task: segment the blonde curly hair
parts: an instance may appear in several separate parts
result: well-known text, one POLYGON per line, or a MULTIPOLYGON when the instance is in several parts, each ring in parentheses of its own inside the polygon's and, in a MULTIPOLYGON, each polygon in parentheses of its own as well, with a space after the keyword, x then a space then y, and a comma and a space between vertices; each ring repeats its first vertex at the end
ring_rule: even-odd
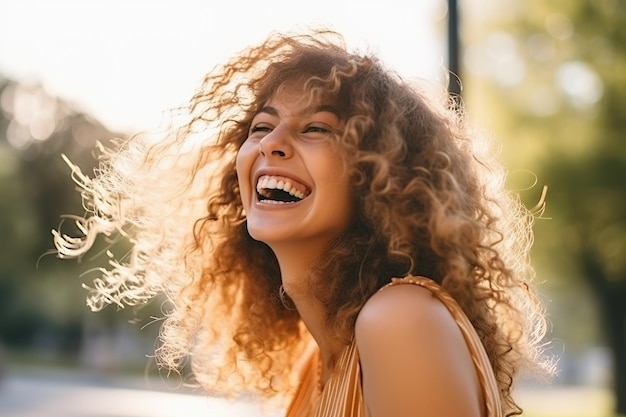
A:
POLYGON ((345 128, 334 138, 349 164, 357 203, 356 215, 347 231, 329 248, 316 267, 315 275, 335 278, 311 284, 313 293, 326 305, 328 330, 347 342, 353 337, 355 319, 366 300, 393 277, 416 275, 429 277, 444 287, 462 307, 479 334, 493 366, 506 414, 518 414, 520 410, 510 395, 515 374, 524 363, 550 367, 542 353, 546 324, 541 304, 529 284, 533 276, 528 257, 533 216, 503 184, 505 173, 495 158, 489 156, 485 138, 470 129, 461 108, 442 96, 433 98, 426 89, 405 80, 383 66, 375 56, 348 52, 340 35, 326 30, 303 34, 272 34, 263 44, 251 48, 209 73, 188 106, 186 123, 157 140, 145 133, 117 143, 115 149, 102 149, 100 166, 92 179, 73 166, 73 177, 80 186, 87 215, 75 219, 82 234, 74 238, 53 230, 59 257, 80 257, 92 247, 98 235, 123 234, 133 245, 128 257, 111 260, 95 280, 87 299, 95 311, 107 304, 140 304, 161 293, 171 302, 162 325, 157 356, 160 365, 177 370, 190 358, 196 379, 208 392, 226 394, 252 391, 269 397, 289 395, 295 385, 290 373, 310 340, 299 316, 282 295, 279 263, 268 246, 249 236, 234 165, 238 149, 246 139, 253 116, 286 83, 298 82, 311 97, 321 94, 335 98, 345 128))

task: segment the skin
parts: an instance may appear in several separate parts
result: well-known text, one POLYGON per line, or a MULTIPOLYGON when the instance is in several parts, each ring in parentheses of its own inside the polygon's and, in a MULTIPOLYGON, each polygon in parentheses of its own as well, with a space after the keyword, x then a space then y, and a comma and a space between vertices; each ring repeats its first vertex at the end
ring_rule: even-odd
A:
MULTIPOLYGON (((237 157, 237 173, 249 232, 252 237, 269 245, 278 258, 284 288, 294 302, 303 321, 318 345, 323 363, 328 364, 331 357, 340 353, 345 347, 326 331, 324 308, 306 288, 309 267, 323 254, 330 242, 346 230, 354 213, 349 176, 344 174, 345 162, 333 144, 330 132, 341 128, 342 123, 331 103, 321 101, 306 103, 297 88, 289 88, 269 100, 253 120, 248 138, 241 147, 237 157), (285 204, 274 204, 259 198, 257 191, 258 178, 266 174, 278 180, 289 181, 306 197, 297 202, 285 204)), ((400 285, 387 288, 371 297, 361 310, 356 322, 355 335, 362 368, 362 381, 366 406, 371 417, 402 416, 482 416, 480 388, 470 355, 460 330, 447 310, 428 290, 412 285, 400 285)), ((331 371, 324 365, 322 372, 322 384, 327 381, 331 371)))

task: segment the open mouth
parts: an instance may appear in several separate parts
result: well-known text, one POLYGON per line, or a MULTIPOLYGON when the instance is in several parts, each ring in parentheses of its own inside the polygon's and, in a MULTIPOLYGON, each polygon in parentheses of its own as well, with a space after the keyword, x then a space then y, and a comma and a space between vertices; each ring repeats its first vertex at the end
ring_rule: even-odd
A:
POLYGON ((295 203, 302 200, 310 194, 310 190, 304 185, 287 178, 279 176, 270 176, 264 175, 259 178, 256 187, 257 193, 257 197, 260 202, 274 204, 286 204, 295 203))

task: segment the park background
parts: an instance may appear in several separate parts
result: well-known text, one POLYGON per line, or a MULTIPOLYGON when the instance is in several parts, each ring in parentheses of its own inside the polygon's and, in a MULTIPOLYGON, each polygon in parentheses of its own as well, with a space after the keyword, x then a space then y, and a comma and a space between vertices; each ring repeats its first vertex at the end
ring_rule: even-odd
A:
POLYGON ((510 173, 509 185, 530 208, 539 201, 544 185, 548 186, 547 206, 535 222, 536 241, 533 253, 538 286, 550 315, 549 349, 559 360, 559 375, 549 382, 525 379, 519 388, 519 398, 529 417, 566 416, 607 417, 626 413, 626 103, 626 2, 619 0, 458 0, 459 66, 449 80, 448 35, 450 2, 444 0, 398 1, 320 1, 303 4, 280 1, 158 1, 0 0, 0 287, 0 415, 14 416, 234 415, 233 407, 211 402, 181 386, 181 379, 159 374, 151 357, 159 327, 159 301, 138 308, 91 313, 85 305, 83 284, 90 285, 90 258, 78 263, 45 255, 52 247, 50 230, 58 227, 62 214, 80 214, 80 202, 60 154, 65 153, 89 174, 95 167, 93 144, 161 126, 164 111, 189 99, 206 71, 248 45, 258 42, 270 31, 297 29, 310 24, 325 25, 343 32, 349 45, 374 51, 400 73, 411 78, 422 78, 444 87, 458 77, 471 119, 494 136, 510 173), (95 401, 79 403, 89 396, 95 401), (84 389, 101 389, 99 394, 84 389))

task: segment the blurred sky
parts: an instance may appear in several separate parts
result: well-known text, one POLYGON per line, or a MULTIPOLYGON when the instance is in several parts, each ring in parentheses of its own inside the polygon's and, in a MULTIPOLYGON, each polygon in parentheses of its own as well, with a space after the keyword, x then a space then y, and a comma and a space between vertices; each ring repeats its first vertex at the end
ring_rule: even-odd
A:
POLYGON ((75 103, 79 109, 94 115, 113 130, 130 131, 154 128, 159 125, 162 111, 184 102, 190 97, 206 72, 248 45, 259 43, 271 30, 289 30, 314 25, 323 25, 342 32, 350 46, 374 51, 393 68, 407 77, 420 77, 443 82, 445 64, 445 0, 319 0, 303 2, 280 0, 0 0, 0 74, 25 82, 41 82, 49 92, 75 103))

